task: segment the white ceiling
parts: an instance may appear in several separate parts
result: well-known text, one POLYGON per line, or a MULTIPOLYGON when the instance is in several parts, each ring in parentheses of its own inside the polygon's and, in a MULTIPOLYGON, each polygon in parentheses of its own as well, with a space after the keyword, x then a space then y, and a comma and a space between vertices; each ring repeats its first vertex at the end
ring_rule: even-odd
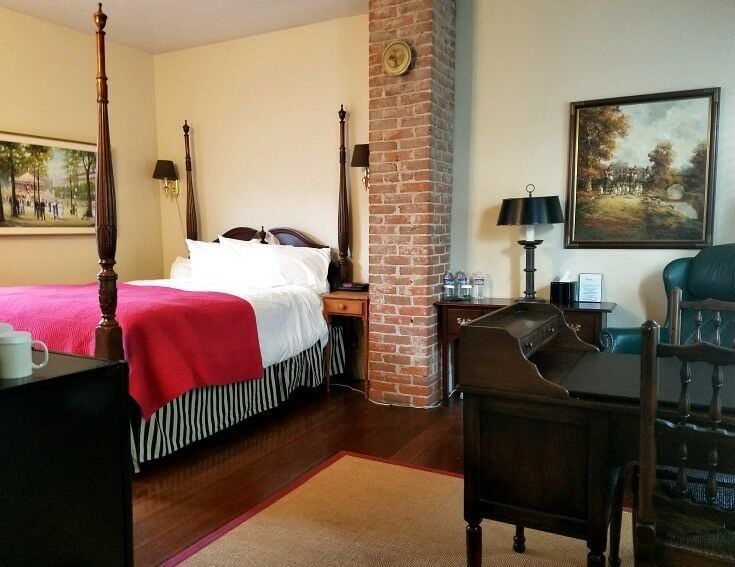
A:
MULTIPOLYGON (((103 10, 108 16, 106 30, 108 39, 156 54, 344 17, 367 13, 369 0, 103 0, 103 10)), ((97 10, 97 1, 91 0, 0 0, 0 6, 50 22, 88 33, 95 33, 91 14, 97 10)))

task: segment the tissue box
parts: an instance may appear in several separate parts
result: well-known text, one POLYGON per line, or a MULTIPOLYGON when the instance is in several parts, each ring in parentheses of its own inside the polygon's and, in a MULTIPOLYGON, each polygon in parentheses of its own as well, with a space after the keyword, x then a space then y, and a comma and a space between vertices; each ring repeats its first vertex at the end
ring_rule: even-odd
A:
POLYGON ((550 285, 550 302, 557 305, 564 306, 568 306, 577 300, 577 281, 571 281, 563 282, 561 281, 553 281, 550 285))

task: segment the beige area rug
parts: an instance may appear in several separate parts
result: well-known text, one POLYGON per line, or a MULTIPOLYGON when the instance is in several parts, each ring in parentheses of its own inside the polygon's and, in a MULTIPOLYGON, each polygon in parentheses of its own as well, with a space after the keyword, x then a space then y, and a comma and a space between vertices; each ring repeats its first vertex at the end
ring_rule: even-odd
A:
MULTIPOLYGON (((460 477, 436 471, 424 470, 345 453, 341 453, 309 473, 253 511, 248 512, 164 564, 192 566, 403 566, 462 566, 466 565, 465 546, 465 523, 463 519, 463 482, 460 477)), ((526 529, 526 552, 520 555, 512 551, 513 526, 483 520, 483 565, 525 567, 586 566, 587 547, 583 541, 526 529)), ((624 565, 632 565, 630 513, 624 516, 621 557, 624 565)))

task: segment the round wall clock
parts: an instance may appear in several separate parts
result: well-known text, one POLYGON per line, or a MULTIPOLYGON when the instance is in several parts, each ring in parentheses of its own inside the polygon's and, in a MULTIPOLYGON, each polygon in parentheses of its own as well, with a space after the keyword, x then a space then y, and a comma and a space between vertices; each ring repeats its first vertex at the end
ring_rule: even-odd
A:
POLYGON ((399 40, 388 43, 385 47, 382 56, 382 63, 384 71, 388 74, 395 76, 405 74, 408 70, 413 58, 410 46, 405 41, 399 40))

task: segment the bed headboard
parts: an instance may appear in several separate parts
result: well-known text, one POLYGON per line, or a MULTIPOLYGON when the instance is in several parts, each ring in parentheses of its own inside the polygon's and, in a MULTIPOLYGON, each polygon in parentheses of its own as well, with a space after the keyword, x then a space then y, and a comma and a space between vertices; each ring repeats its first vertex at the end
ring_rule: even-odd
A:
MULTIPOLYGON (((222 237, 245 241, 257 238, 261 243, 266 244, 265 238, 266 234, 262 226, 260 230, 259 230, 248 227, 235 227, 222 234, 222 237)), ((215 242, 219 240, 216 238, 215 242)))

